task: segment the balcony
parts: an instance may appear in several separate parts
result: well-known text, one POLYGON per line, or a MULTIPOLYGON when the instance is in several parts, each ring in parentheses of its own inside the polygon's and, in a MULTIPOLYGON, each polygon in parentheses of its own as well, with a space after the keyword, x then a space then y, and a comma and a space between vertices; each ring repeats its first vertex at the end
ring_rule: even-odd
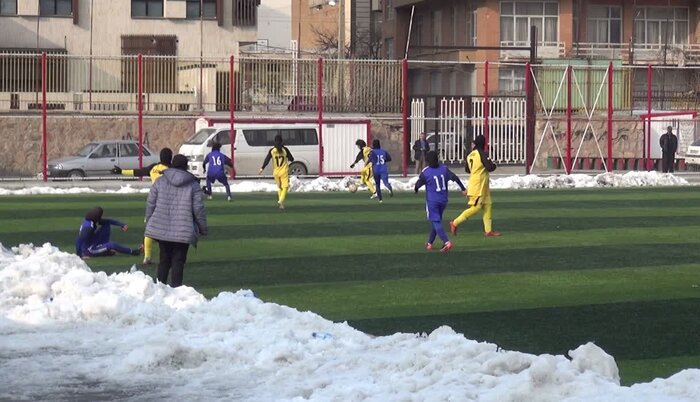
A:
MULTIPOLYGON (((537 54, 538 58, 553 59, 560 58, 565 56, 565 44, 562 42, 539 42, 537 45, 537 54)), ((501 60, 524 60, 529 59, 530 55, 529 50, 500 50, 500 56, 501 60)), ((521 41, 500 41, 500 47, 528 47, 530 46, 529 42, 521 41)))
POLYGON ((629 47, 627 43, 574 43, 572 47, 572 57, 591 59, 618 60, 628 61, 629 55, 629 47))
POLYGON ((635 64, 644 63, 661 63, 673 65, 684 66, 687 64, 691 64, 695 65, 700 63, 700 44, 634 44, 633 51, 633 60, 635 64))

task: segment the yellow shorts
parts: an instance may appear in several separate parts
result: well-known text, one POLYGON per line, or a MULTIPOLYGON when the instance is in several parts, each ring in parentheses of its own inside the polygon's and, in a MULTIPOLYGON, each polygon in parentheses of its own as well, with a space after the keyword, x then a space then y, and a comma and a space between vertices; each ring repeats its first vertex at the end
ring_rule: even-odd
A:
POLYGON ((275 181, 278 187, 282 189, 284 188, 288 188, 289 186, 289 178, 288 174, 283 174, 285 175, 273 175, 275 181))
POLYGON ((491 204, 491 200, 490 195, 485 195, 487 196, 468 196, 468 205, 470 206, 474 206, 487 204, 491 204))

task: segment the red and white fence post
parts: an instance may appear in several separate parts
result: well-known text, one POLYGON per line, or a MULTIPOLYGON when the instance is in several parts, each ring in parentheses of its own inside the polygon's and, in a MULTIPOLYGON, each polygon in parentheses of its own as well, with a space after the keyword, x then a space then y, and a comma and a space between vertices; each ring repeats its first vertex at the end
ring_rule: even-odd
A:
POLYGON ((317 65, 317 82, 318 80, 317 92, 318 123, 319 147, 318 163, 319 165, 319 176, 323 176, 323 156, 324 152, 323 145, 323 58, 319 58, 317 65))
POLYGON ((43 181, 47 182, 47 170, 48 152, 47 147, 48 143, 47 136, 47 98, 46 94, 47 90, 47 56, 46 52, 42 52, 41 58, 42 96, 42 175, 43 181))
POLYGON ((648 65, 647 74, 647 121, 646 128, 647 126, 646 135, 646 165, 647 171, 650 171, 652 166, 651 163, 651 124, 652 102, 652 91, 653 69, 651 64, 648 65))
POLYGON ((408 139, 410 135, 409 130, 408 115, 409 111, 408 92, 408 61, 405 57, 402 61, 402 123, 403 127, 402 148, 402 171, 403 177, 406 177, 408 173, 409 145, 408 139))
POLYGON ((571 174, 572 168, 571 152, 572 150, 571 144, 572 138, 572 66, 568 65, 566 72, 567 89, 566 106, 566 164, 565 171, 567 175, 571 174))
POLYGON ((235 85, 234 56, 231 54, 230 59, 229 90, 229 97, 230 119, 230 143, 231 165, 230 175, 231 179, 235 179, 235 141, 236 136, 234 122, 235 124, 235 117, 234 113, 235 107, 235 85))
POLYGON ((610 62, 608 68, 608 92, 607 125, 607 130, 608 134, 607 139, 607 171, 611 173, 614 169, 613 162, 613 114, 614 110, 613 81, 613 64, 614 63, 610 62))
POLYGON ((139 145, 138 156, 138 165, 140 170, 143 166, 143 58, 142 54, 138 54, 137 63, 137 92, 138 126, 138 141, 139 145))

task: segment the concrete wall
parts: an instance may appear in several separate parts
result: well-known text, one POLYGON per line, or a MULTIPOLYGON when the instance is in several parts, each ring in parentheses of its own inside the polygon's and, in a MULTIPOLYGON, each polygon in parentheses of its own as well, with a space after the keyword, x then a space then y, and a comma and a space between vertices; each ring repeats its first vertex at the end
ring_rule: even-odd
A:
MULTIPOLYGON (((232 1, 224 1, 224 17, 223 26, 219 27, 216 20, 203 20, 203 36, 200 36, 200 20, 185 20, 184 1, 165 1, 164 12, 165 18, 132 18, 130 0, 80 0, 78 9, 79 23, 75 25, 72 17, 40 17, 38 25, 38 47, 49 49, 66 49, 70 55, 90 55, 91 25, 93 56, 115 56, 121 54, 121 35, 176 35, 178 39, 177 55, 183 57, 200 57, 200 37, 203 37, 203 53, 205 57, 215 56, 220 57, 238 54, 239 41, 256 42, 257 27, 232 27, 232 1), (94 5, 92 25, 90 4, 94 5)), ((37 47, 37 0, 20 0, 19 16, 3 16, 0 25, 0 48, 26 48, 33 49, 37 47), (25 7, 30 2, 33 6, 25 7)))
MULTIPOLYGON (((258 9, 258 16, 257 39, 264 39, 268 41, 268 46, 275 48, 282 48, 286 49, 290 47, 290 42, 292 39, 292 6, 290 0, 262 0, 261 4, 258 9)), ((269 49, 273 51, 278 49, 269 49)))

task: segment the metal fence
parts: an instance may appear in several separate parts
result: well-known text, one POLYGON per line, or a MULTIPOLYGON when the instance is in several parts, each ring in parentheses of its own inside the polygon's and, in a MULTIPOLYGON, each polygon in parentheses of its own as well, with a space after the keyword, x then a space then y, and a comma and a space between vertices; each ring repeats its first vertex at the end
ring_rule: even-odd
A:
POLYGON ((318 107, 319 72, 323 73, 322 92, 325 109, 330 112, 401 113, 401 63, 397 61, 335 60, 320 63, 317 59, 203 58, 187 58, 163 56, 86 57, 60 54, 39 55, 38 54, 0 54, 0 111, 22 112, 40 109, 42 86, 46 87, 48 109, 71 112, 110 112, 121 113, 136 112, 140 93, 145 113, 201 112, 225 111, 230 109, 231 84, 234 88, 234 109, 241 111, 316 111, 318 107))

